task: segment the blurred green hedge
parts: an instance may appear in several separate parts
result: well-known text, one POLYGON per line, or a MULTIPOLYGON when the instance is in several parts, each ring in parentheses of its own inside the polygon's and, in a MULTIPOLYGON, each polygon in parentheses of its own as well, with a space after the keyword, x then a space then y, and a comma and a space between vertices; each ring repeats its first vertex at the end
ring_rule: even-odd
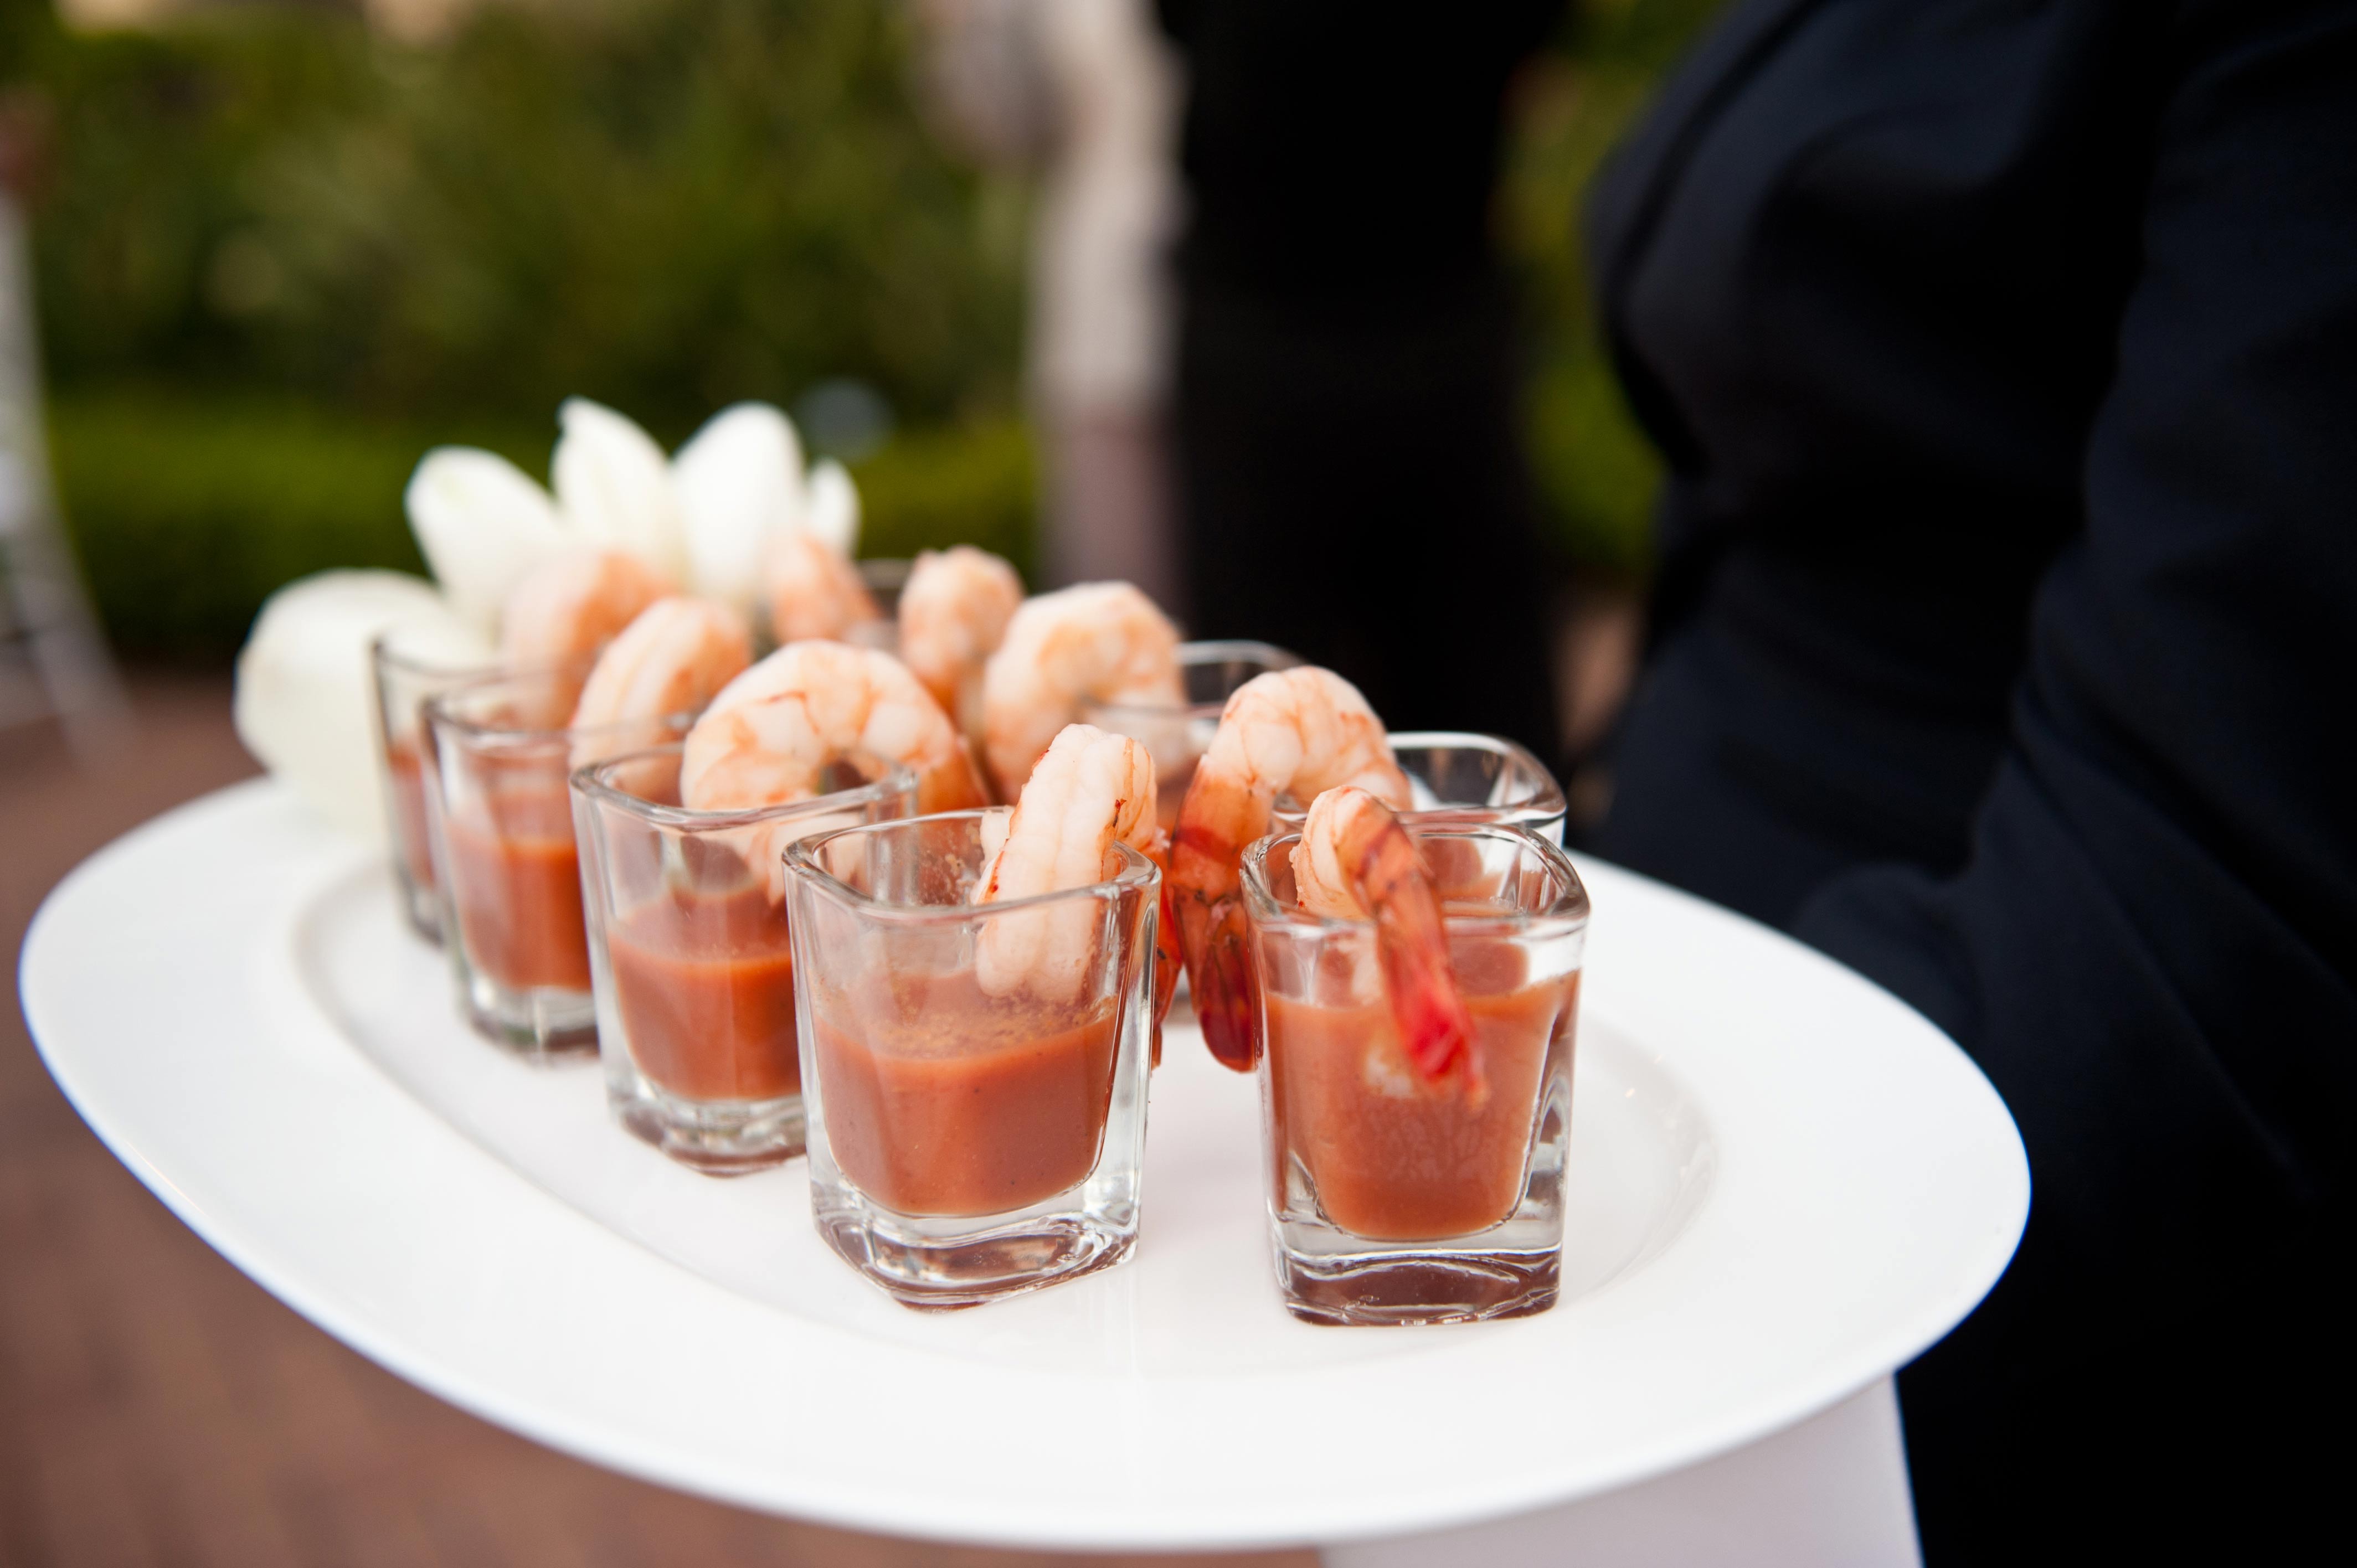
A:
POLYGON ((490 6, 442 43, 412 48, 371 35, 352 13, 255 8, 207 13, 156 33, 70 34, 13 0, 7 74, 31 82, 53 108, 56 156, 34 231, 59 491, 102 618, 120 647, 209 659, 236 647, 263 596, 291 576, 337 564, 418 567, 399 500, 416 457, 437 441, 486 445, 545 475, 557 403, 576 392, 624 409, 673 445, 716 408, 748 396, 787 403, 817 381, 849 377, 880 392, 902 432, 858 467, 873 553, 970 539, 1029 563, 1034 461, 1016 415, 1026 192, 966 167, 941 147, 912 108, 905 8, 862 0, 582 0, 561 10, 490 6))
POLYGON ((370 34, 352 13, 253 7, 206 12, 157 34, 51 34, 26 63, 55 108, 57 162, 36 228, 40 308, 52 378, 64 390, 129 380, 308 399, 377 419, 539 423, 569 393, 597 397, 675 439, 716 408, 746 396, 784 401, 822 378, 852 377, 877 387, 908 424, 1013 406, 1020 324, 1022 191, 962 166, 919 121, 909 94, 906 8, 859 0, 576 0, 561 7, 485 6, 447 42, 414 48, 370 34))
POLYGON ((1724 0, 1587 0, 1575 8, 1555 48, 1527 68, 1519 85, 1498 214, 1500 240, 1521 278, 1533 371, 1525 400, 1526 432, 1539 490, 1566 564, 1578 570, 1639 576, 1651 565, 1651 508, 1660 482, 1660 461, 1626 407, 1594 317, 1577 220, 1587 184, 1663 70, 1724 0))
MULTIPOLYGON (((786 403, 821 379, 852 377, 883 394, 900 433, 858 468, 875 554, 967 539, 1030 563, 1035 460, 1017 414, 1027 188, 962 166, 920 123, 911 95, 908 6, 872 0, 569 0, 564 7, 488 5, 444 42, 412 48, 371 35, 350 10, 231 6, 154 33, 67 34, 39 0, 0 0, 0 74, 53 108, 56 152, 34 231, 59 489, 102 616, 119 645, 145 652, 215 657, 236 645, 262 596, 287 578, 334 564, 416 566, 398 510, 401 486, 426 446, 454 440, 492 446, 544 474, 556 403, 578 392, 628 411, 673 445, 716 408, 747 396, 786 403)), ((1499 231, 1526 285, 1534 373, 1527 409, 1539 481, 1566 559, 1577 566, 1641 574, 1658 464, 1627 416, 1591 321, 1573 220, 1588 177, 1661 69, 1717 0, 1587 0, 1520 88, 1499 231)))
MULTIPOLYGON (((52 448, 73 539, 102 618, 120 649, 143 655, 211 662, 236 650, 264 597, 291 578, 339 565, 424 570, 402 512, 401 494, 420 455, 432 445, 457 441, 498 450, 535 476, 545 476, 554 436, 513 430, 338 418, 305 403, 145 392, 61 395, 50 407, 52 448)), ((866 510, 863 553, 896 557, 960 541, 982 544, 1030 569, 1036 477, 1029 438, 1018 421, 984 418, 898 436, 853 467, 866 510)))

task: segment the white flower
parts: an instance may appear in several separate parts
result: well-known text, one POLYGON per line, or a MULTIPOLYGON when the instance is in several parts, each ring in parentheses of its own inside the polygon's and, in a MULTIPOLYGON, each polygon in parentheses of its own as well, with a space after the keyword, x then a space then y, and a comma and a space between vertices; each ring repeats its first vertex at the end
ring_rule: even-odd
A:
POLYGON ((443 447, 429 451, 416 468, 404 494, 405 509, 419 548, 454 609, 487 633, 495 628, 506 598, 517 581, 566 543, 568 535, 548 492, 502 456, 472 448, 443 447))
POLYGON ((479 630, 456 615, 431 584, 404 574, 378 571, 332 571, 303 578, 280 589, 266 602, 237 661, 234 719, 240 738, 267 769, 331 823, 374 843, 385 842, 385 816, 380 787, 369 644, 377 635, 398 627, 463 660, 472 657, 490 663, 493 650, 479 630))
POLYGON ((644 430, 619 412, 576 397, 562 404, 551 494, 505 459, 480 449, 437 447, 420 460, 404 497, 412 529, 439 586, 393 572, 327 572, 287 585, 267 601, 238 660, 234 714, 239 735, 260 761, 328 821, 373 843, 385 839, 368 646, 375 636, 398 627, 406 650, 461 666, 497 659, 491 637, 516 584, 551 557, 579 547, 622 547, 690 591, 748 609, 758 596, 765 545, 780 532, 805 528, 848 559, 857 546, 861 506, 856 486, 840 463, 825 459, 804 474, 800 443, 790 419, 768 403, 739 403, 713 417, 671 462, 644 430))
POLYGON ((685 565, 681 513, 664 452, 642 428, 624 415, 588 400, 574 396, 559 406, 561 432, 552 464, 554 489, 564 517, 581 542, 626 549, 676 583, 683 577, 685 565))
POLYGON ((773 534, 799 526, 806 505, 800 444, 792 424, 781 411, 767 403, 743 402, 714 416, 673 457, 671 470, 682 516, 690 591, 748 610, 759 593, 764 541, 773 534))
POLYGON ((850 475, 840 463, 829 457, 815 465, 809 473, 802 525, 846 559, 854 559, 861 525, 861 506, 856 488, 850 475))

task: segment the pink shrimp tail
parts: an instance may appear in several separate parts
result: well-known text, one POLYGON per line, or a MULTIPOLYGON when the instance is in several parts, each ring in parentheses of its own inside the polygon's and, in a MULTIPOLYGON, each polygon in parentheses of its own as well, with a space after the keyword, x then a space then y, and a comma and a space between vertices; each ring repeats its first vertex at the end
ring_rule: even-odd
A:
MULTIPOLYGON (((1192 989, 1193 1007, 1208 1047, 1222 1064, 1238 1072, 1250 1071, 1257 1064, 1260 1044, 1255 999, 1247 965, 1248 943, 1234 855, 1222 836, 1190 822, 1184 807, 1171 849, 1170 905, 1178 918, 1172 922, 1192 989)), ((1204 781, 1200 773, 1189 791, 1189 805, 1204 781)))
POLYGON ((1198 962, 1190 966, 1196 1012, 1208 1047, 1222 1065, 1242 1073, 1254 1069, 1259 1056, 1259 1041, 1243 933, 1241 917, 1222 921, 1198 962))
POLYGON ((1471 1017, 1453 974, 1439 898, 1414 843, 1388 809, 1376 802, 1360 821, 1375 824, 1356 858, 1355 877, 1375 920, 1378 954, 1394 1021, 1404 1047, 1420 1079, 1430 1084, 1460 1074, 1468 1097, 1478 1102, 1484 1093, 1471 1017))
POLYGON ((1404 1047, 1420 1079, 1435 1083, 1461 1071, 1469 1092, 1478 1098, 1482 1086, 1470 1015, 1449 973, 1425 961, 1421 954, 1401 951, 1401 944, 1379 929, 1378 944, 1394 1019, 1404 1047))

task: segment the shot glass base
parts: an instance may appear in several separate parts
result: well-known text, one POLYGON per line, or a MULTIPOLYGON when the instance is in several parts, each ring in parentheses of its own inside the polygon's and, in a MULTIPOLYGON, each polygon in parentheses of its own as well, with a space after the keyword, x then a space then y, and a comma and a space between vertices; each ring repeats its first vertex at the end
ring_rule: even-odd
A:
POLYGON ((608 1094, 612 1112, 626 1130, 683 1165, 715 1177, 745 1175, 770 1168, 804 1154, 806 1120, 800 1094, 762 1101, 696 1102, 667 1094, 640 1079, 627 1091, 618 1090, 608 1094))
POLYGON ((423 940, 437 948, 443 945, 441 904, 438 895, 430 889, 420 887, 405 875, 397 873, 397 895, 409 926, 423 940))
POLYGON ((860 1273, 905 1306, 919 1310, 952 1310, 983 1305, 1113 1267, 1130 1255, 1136 1231, 1134 1210, 1124 1223, 1078 1208, 1076 1188, 1069 1205, 1050 1203, 984 1230, 971 1219, 944 1219, 899 1214, 846 1189, 813 1190, 813 1219, 828 1245, 860 1273))
POLYGON ((553 987, 517 989, 502 986, 481 973, 461 974, 461 1005, 475 1031, 510 1053, 534 1064, 557 1065, 587 1059, 597 1055, 598 1036, 593 999, 588 992, 553 987))
POLYGON ((1274 1250, 1278 1286, 1286 1309, 1301 1321, 1331 1326, 1412 1326, 1477 1322, 1532 1316, 1550 1309, 1559 1298, 1560 1249, 1524 1252, 1436 1248, 1313 1254, 1288 1248, 1280 1233, 1274 1250))

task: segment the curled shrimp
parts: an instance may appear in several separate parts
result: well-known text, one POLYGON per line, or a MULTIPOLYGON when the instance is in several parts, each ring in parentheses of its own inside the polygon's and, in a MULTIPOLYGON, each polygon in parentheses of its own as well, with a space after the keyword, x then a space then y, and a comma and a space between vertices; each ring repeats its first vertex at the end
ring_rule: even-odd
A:
POLYGON ((1429 1085, 1460 1072, 1469 1098, 1480 1099, 1481 1084, 1470 1016, 1454 977, 1438 893, 1420 854, 1389 806, 1363 788, 1345 786, 1322 791, 1313 802, 1291 860, 1299 905, 1310 914, 1332 919, 1372 919, 1383 987, 1400 1040, 1418 1078, 1429 1085))
POLYGON ((930 813, 985 804, 985 796, 953 725, 917 679, 890 654, 826 640, 789 643, 742 672, 719 692, 685 738, 679 782, 684 805, 700 810, 748 809, 816 797, 825 792, 829 771, 842 764, 873 778, 884 763, 902 762, 918 776, 917 810, 930 813))
POLYGON ((917 557, 899 600, 899 655, 972 742, 982 734, 982 673, 985 660, 1001 644, 1010 619, 1023 600, 1023 586, 1012 565, 998 556, 965 544, 942 552, 921 552, 917 557))
POLYGON ((984 754, 1002 800, 1013 800, 1059 731, 1078 716, 1085 701, 1178 705, 1183 702, 1176 628, 1145 594, 1126 582, 1080 585, 1024 601, 1008 623, 1004 640, 985 666, 983 694, 984 754))
POLYGON ((856 627, 883 618, 880 610, 852 563, 813 532, 789 528, 773 534, 765 551, 763 578, 773 638, 782 645, 804 639, 839 639, 856 627))
MULTIPOLYGON (((575 729, 695 713, 751 662, 749 632, 741 614, 713 601, 673 596, 656 600, 606 645, 591 671, 570 722, 575 729)), ((587 750, 600 744, 585 738, 576 744, 575 763, 591 760, 587 750)))
MULTIPOLYGON (((1160 861, 1163 837, 1155 816, 1155 768, 1147 748, 1133 739, 1075 723, 1060 732, 1028 779, 1001 843, 983 869, 971 898, 975 905, 1010 901, 1104 881, 1114 866, 1112 845, 1118 842, 1160 861)), ((1082 994, 1096 953, 1093 935, 1099 911, 1077 900, 1007 914, 985 923, 976 946, 977 978, 985 993, 1003 996, 1021 990, 1051 1003, 1071 1003, 1082 994)))
POLYGON ((1199 1020, 1212 1053, 1230 1068, 1247 1071, 1258 1058, 1259 1040, 1246 974, 1245 924, 1241 899, 1241 856, 1245 847, 1268 832, 1274 800, 1281 793, 1312 797, 1338 786, 1355 785, 1400 810, 1411 804, 1408 784, 1394 761, 1383 724, 1356 688, 1327 669, 1304 666, 1259 675, 1233 693, 1190 784, 1173 836, 1168 887, 1199 1020))
POLYGON ((654 601, 674 592, 673 585, 636 555, 618 548, 572 552, 554 556, 525 575, 511 593, 502 610, 500 650, 503 662, 512 667, 587 658, 617 635, 654 601))

